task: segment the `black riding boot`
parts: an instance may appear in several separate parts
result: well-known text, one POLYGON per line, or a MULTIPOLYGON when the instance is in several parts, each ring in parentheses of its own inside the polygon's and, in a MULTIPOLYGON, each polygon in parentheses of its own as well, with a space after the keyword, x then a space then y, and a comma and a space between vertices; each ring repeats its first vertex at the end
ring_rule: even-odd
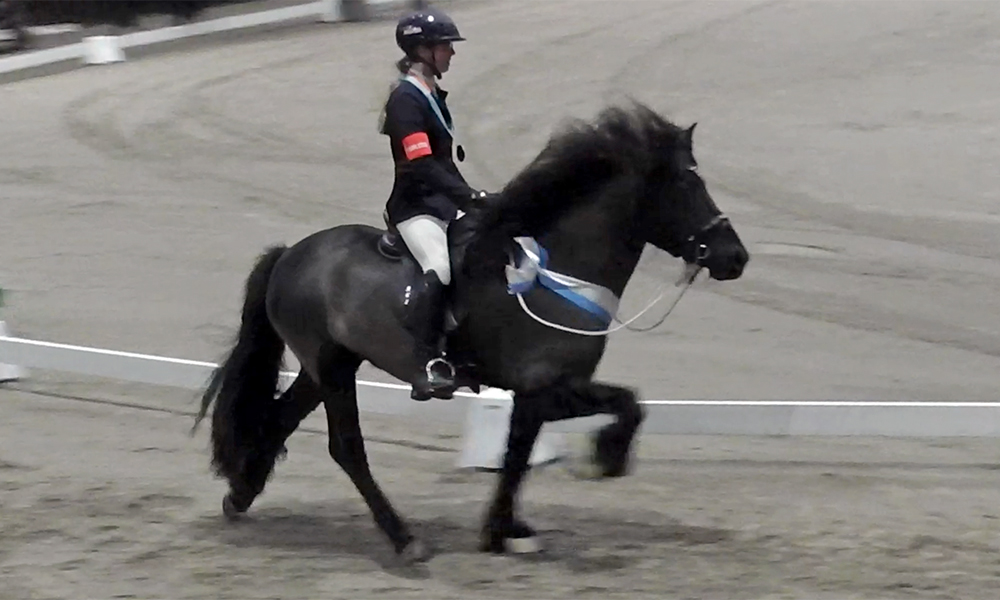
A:
POLYGON ((454 367, 443 357, 444 341, 443 329, 445 304, 445 288, 435 272, 431 271, 420 275, 414 283, 410 296, 406 301, 409 311, 408 318, 410 330, 417 339, 418 356, 425 366, 412 383, 411 399, 423 401, 432 398, 451 399, 456 388, 454 367))

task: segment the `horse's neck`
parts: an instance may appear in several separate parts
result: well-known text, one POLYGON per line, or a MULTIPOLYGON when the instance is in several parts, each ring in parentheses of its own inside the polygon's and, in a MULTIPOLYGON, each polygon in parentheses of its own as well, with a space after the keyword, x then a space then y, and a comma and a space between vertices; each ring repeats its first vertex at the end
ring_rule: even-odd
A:
POLYGON ((641 256, 644 244, 635 239, 634 216, 604 199, 573 209, 561 218, 550 231, 540 237, 539 241, 549 254, 549 269, 606 287, 620 297, 635 269, 641 256))

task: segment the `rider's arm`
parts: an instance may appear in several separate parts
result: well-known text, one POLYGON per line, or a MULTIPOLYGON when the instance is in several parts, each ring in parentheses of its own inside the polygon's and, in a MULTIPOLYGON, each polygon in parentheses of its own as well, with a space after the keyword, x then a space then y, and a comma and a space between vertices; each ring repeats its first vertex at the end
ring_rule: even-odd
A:
POLYGON ((433 156, 424 121, 424 110, 418 99, 408 94, 399 94, 393 98, 387 110, 387 132, 394 143, 400 143, 406 160, 405 168, 430 188, 448 197, 461 209, 465 209, 477 194, 464 180, 445 169, 433 156))
POLYGON ((448 171, 436 160, 431 155, 409 160, 412 172, 427 185, 449 197, 461 209, 466 209, 468 205, 479 194, 460 178, 448 171))

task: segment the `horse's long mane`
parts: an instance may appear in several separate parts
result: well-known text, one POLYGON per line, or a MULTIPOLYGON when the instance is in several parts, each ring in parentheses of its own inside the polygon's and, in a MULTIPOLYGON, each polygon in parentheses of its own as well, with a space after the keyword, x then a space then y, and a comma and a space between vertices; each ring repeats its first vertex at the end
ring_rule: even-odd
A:
POLYGON ((577 118, 568 122, 561 131, 553 135, 541 152, 504 187, 499 198, 484 211, 483 218, 492 231, 507 236, 539 234, 570 208, 593 198, 592 192, 609 182, 622 176, 645 176, 669 159, 684 140, 684 130, 639 102, 632 102, 630 106, 612 106, 604 109, 591 123, 577 118))

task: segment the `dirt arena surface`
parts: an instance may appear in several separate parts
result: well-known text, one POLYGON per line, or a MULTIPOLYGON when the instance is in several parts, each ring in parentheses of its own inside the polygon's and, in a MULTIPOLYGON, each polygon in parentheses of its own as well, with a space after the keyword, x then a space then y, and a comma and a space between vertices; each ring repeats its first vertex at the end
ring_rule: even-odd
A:
MULTIPOLYGON (((1000 146, 997 142, 1000 9, 988 2, 672 2, 664 0, 471 0, 450 5, 466 37, 445 81, 469 158, 462 167, 471 183, 495 190, 534 155, 558 122, 632 95, 685 124, 699 121, 694 144, 704 178, 753 253, 744 279, 724 284, 699 281, 661 330, 613 336, 600 377, 638 387, 646 398, 996 401, 1000 387, 1000 146)), ((798 599, 995 598, 1000 585, 1000 442, 993 440, 825 440, 643 436, 636 474, 615 482, 580 482, 557 466, 536 472, 526 486, 525 517, 540 528, 551 552, 529 561, 474 553, 475 537, 493 476, 453 472, 458 429, 444 424, 365 416, 374 475, 438 555, 423 569, 399 569, 348 480, 325 454, 325 436, 301 431, 248 521, 231 527, 218 514, 223 485, 208 474, 205 432, 188 439, 193 394, 40 372, 0 394, 0 598, 592 598, 625 597, 798 599)), ((0 85, 0 282, 7 292, 3 318, 24 337, 216 361, 238 323, 241 285, 254 258, 267 243, 294 241, 321 227, 352 220, 377 224, 392 181, 386 141, 375 130, 378 107, 396 59, 391 21, 337 26, 308 24, 224 42, 194 42, 169 54, 0 85)), ((625 296, 623 315, 630 316, 679 265, 651 251, 625 296)), ((309 429, 324 430, 322 412, 310 417, 309 429)), ((367 368, 364 379, 392 381, 367 368)))

